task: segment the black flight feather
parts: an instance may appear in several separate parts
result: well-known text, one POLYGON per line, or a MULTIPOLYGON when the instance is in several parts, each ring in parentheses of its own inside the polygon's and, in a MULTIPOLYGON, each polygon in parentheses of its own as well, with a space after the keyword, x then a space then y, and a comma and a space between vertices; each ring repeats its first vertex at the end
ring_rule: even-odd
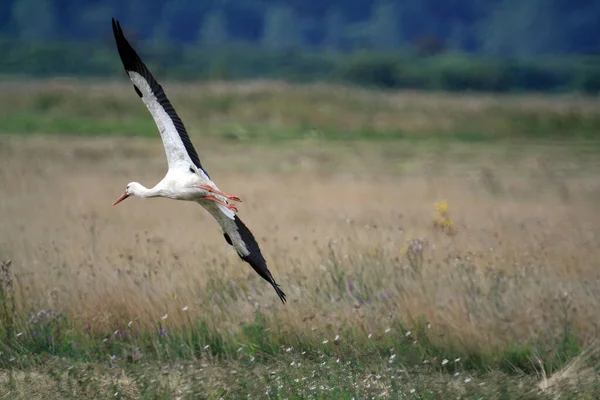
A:
MULTIPOLYGON (((118 51, 126 72, 131 71, 140 74, 148 83, 153 93, 158 101, 172 121, 183 143, 187 153, 194 164, 208 175, 202 166, 198 155, 191 141, 183 123, 168 99, 161 85, 156 80, 150 72, 139 56, 124 36, 120 23, 113 18, 112 21, 112 27, 118 51)), ((139 97, 143 97, 141 91, 134 84, 134 88, 139 97)))
MULTIPOLYGON (((246 247, 249 252, 248 256, 241 256, 238 252, 238 255, 241 259, 249 264, 261 277, 272 285, 280 299, 284 304, 286 301, 286 296, 274 279, 268 268, 265 260, 261 252, 258 244, 250 230, 246 226, 236 214, 234 220, 237 230, 246 247)), ((233 245, 232 241, 228 234, 224 233, 225 239, 229 245, 233 245)))
MULTIPOLYGON (((125 38, 119 22, 112 18, 112 25, 119 54, 123 63, 126 72, 131 71, 138 73, 147 81, 153 93, 162 107, 171 119, 181 139, 190 158, 194 164, 208 175, 202 166, 196 150, 191 142, 182 122, 164 93, 165 92, 152 75, 139 56, 125 38)), ((275 281, 268 268, 266 262, 252 233, 236 215, 234 221, 238 232, 246 247, 249 252, 245 257, 238 254, 242 260, 246 262, 264 279, 272 285, 282 302, 286 303, 286 296, 275 281)), ((229 245, 233 245, 232 241, 228 234, 224 233, 225 239, 229 245)), ((143 96, 140 90, 134 84, 134 88, 139 97, 143 96)))

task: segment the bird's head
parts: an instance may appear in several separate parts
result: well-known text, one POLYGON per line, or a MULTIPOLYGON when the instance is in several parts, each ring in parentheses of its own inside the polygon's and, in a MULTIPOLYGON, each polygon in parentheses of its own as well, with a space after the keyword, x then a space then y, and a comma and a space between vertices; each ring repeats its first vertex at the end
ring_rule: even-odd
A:
POLYGON ((137 182, 130 182, 126 187, 125 191, 113 204, 114 207, 116 205, 127 198, 132 195, 136 195, 141 187, 143 186, 137 182))

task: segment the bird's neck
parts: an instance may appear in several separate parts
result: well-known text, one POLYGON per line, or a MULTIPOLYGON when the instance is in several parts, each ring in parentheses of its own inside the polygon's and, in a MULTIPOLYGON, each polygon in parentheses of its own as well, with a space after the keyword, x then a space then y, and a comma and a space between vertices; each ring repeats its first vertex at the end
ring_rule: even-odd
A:
POLYGON ((139 186, 134 194, 139 197, 144 198, 158 197, 162 195, 161 192, 161 187, 158 185, 152 188, 147 188, 142 185, 139 185, 139 186))

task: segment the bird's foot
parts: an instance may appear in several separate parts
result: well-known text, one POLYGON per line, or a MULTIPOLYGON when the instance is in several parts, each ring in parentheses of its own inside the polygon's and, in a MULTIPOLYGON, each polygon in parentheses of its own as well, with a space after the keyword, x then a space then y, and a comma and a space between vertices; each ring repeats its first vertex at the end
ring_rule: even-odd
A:
POLYGON ((205 185, 196 185, 196 187, 206 190, 210 193, 216 194, 224 197, 228 199, 229 200, 241 202, 241 199, 238 197, 233 195, 229 195, 215 189, 209 186, 205 185))
POLYGON ((216 203, 222 205, 228 209, 232 211, 237 213, 239 211, 238 210, 234 204, 228 204, 223 202, 219 200, 213 196, 204 196, 203 199, 215 202, 216 203))

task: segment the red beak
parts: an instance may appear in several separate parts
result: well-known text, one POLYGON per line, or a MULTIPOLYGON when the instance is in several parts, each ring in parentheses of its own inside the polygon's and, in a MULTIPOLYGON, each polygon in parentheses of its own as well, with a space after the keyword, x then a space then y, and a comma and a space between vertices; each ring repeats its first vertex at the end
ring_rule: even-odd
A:
POLYGON ((129 197, 129 193, 128 195, 126 192, 118 198, 113 204, 113 206, 117 205, 119 203, 129 197))

